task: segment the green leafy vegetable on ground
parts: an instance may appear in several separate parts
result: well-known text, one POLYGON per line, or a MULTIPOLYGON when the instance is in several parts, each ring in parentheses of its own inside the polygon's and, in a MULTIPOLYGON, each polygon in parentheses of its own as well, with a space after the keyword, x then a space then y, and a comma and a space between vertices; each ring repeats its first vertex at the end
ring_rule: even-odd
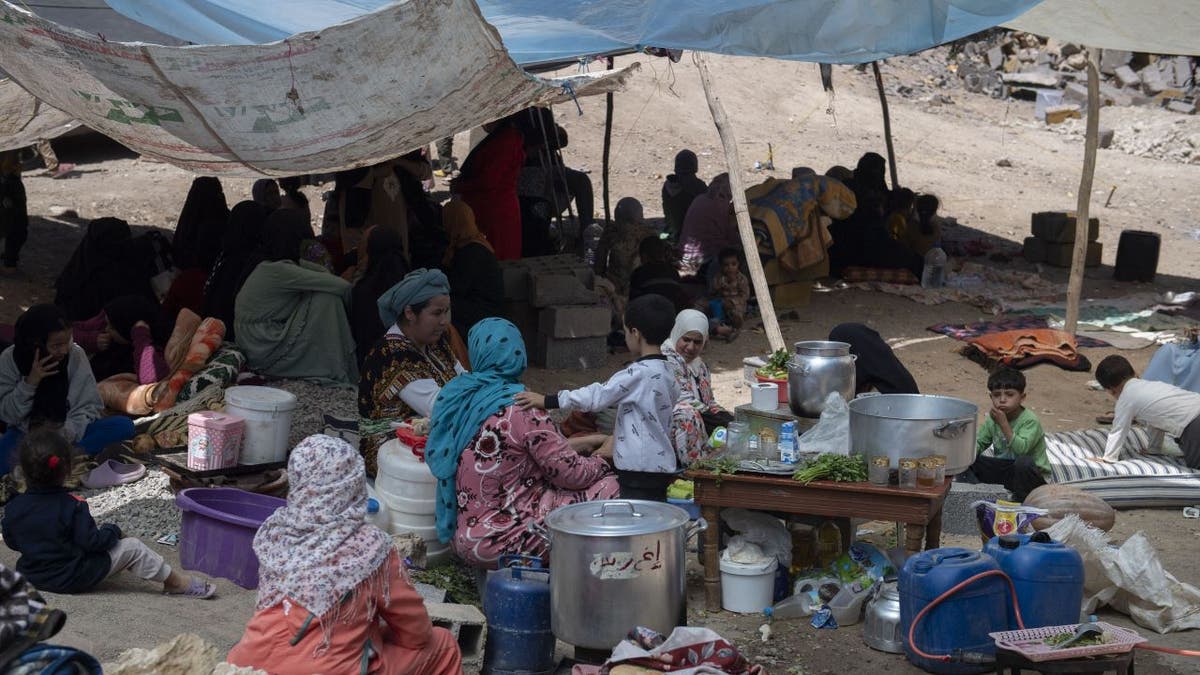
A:
POLYGON ((815 458, 804 462, 798 466, 793 478, 798 481, 807 484, 815 480, 828 480, 840 482, 860 482, 868 480, 868 473, 865 458, 861 455, 853 455, 847 456, 830 453, 822 453, 815 458))
POLYGON ((766 364, 755 371, 757 375, 766 378, 780 380, 787 379, 788 375, 787 365, 792 353, 785 349, 779 349, 770 355, 766 364))
POLYGON ((414 569, 410 570, 410 576, 414 582, 422 582, 436 587, 446 591, 447 595, 446 602, 473 605, 482 609, 482 604, 473 568, 468 567, 457 559, 447 563, 439 566, 421 570, 414 569))

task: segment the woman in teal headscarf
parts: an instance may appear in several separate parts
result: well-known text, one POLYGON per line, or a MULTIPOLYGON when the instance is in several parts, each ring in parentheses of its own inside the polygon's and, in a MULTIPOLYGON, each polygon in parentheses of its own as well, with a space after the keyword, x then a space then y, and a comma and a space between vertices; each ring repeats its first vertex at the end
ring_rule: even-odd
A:
POLYGON ((442 387, 464 369, 451 349, 449 284, 445 275, 439 270, 418 269, 410 273, 380 297, 377 302, 381 321, 388 329, 384 336, 369 349, 362 363, 358 399, 363 439, 361 444, 368 474, 375 475, 378 447, 390 432, 389 422, 414 417, 430 417, 434 401, 442 387))
POLYGON ((512 399, 525 388, 519 381, 527 366, 527 352, 519 330, 510 322, 496 317, 479 321, 468 333, 468 348, 473 371, 458 376, 443 388, 434 405, 431 431, 426 448, 426 462, 438 480, 436 506, 438 538, 452 545, 457 555, 472 566, 494 568, 499 557, 506 554, 543 555, 547 549, 544 541, 529 531, 529 522, 541 523, 552 510, 566 504, 617 497, 619 489, 614 475, 599 452, 589 457, 604 437, 565 438, 544 410, 521 410, 512 399))

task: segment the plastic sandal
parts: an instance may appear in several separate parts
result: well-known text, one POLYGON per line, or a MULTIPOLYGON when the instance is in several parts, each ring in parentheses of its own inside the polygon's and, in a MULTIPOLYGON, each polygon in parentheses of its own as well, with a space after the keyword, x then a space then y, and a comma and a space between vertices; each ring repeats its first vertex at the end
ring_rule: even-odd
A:
POLYGON ((190 577, 189 585, 186 589, 178 591, 163 591, 168 595, 178 595, 201 599, 210 599, 214 597, 216 593, 216 586, 211 582, 195 577, 190 577))
POLYGON ((145 476, 146 470, 145 465, 124 463, 110 459, 99 465, 81 479, 81 483, 84 487, 92 489, 105 488, 134 482, 145 476))

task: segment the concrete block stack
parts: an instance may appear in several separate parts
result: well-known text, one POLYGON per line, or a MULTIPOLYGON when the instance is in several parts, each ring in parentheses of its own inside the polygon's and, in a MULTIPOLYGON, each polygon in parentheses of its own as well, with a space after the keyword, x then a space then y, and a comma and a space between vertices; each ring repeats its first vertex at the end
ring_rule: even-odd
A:
MULTIPOLYGON (((1023 253, 1027 261, 1069 268, 1071 265, 1077 229, 1075 212, 1039 212, 1032 214, 1031 223, 1032 236, 1025 238, 1023 253)), ((1088 242, 1085 267, 1100 266, 1103 245, 1097 241, 1099 233, 1099 218, 1089 218, 1086 234, 1088 242)))
POLYGON ((591 368, 605 365, 608 353, 606 337, 610 330, 611 311, 594 290, 594 275, 591 269, 571 254, 528 258, 501 263, 505 289, 505 302, 502 313, 520 329, 530 352, 531 365, 548 368, 591 368))

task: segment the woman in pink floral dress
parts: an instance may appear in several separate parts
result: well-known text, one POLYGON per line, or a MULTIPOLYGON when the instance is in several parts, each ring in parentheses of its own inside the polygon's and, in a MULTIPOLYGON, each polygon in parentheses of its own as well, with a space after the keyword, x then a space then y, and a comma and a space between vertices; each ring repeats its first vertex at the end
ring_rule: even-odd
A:
POLYGON ((494 568, 501 554, 545 555, 546 543, 529 529, 530 523, 542 523, 546 515, 561 505, 618 497, 618 482, 600 452, 590 454, 597 444, 595 436, 567 440, 543 410, 521 410, 512 401, 513 394, 525 388, 518 382, 527 365, 525 346, 517 328, 505 319, 491 318, 479 322, 469 331, 468 342, 473 371, 454 378, 443 388, 433 408, 433 425, 427 449, 426 461, 439 481, 437 507, 439 538, 451 543, 457 555, 472 566, 494 568))
POLYGON ((454 551, 472 566, 493 567, 500 555, 508 554, 545 555, 545 540, 527 530, 530 522, 542 523, 545 517, 557 507, 578 502, 617 498, 619 491, 615 476, 600 456, 585 456, 576 451, 578 439, 566 439, 546 413, 540 410, 521 410, 515 405, 511 405, 489 418, 461 456, 457 477, 458 504, 458 525, 453 542, 454 551))

